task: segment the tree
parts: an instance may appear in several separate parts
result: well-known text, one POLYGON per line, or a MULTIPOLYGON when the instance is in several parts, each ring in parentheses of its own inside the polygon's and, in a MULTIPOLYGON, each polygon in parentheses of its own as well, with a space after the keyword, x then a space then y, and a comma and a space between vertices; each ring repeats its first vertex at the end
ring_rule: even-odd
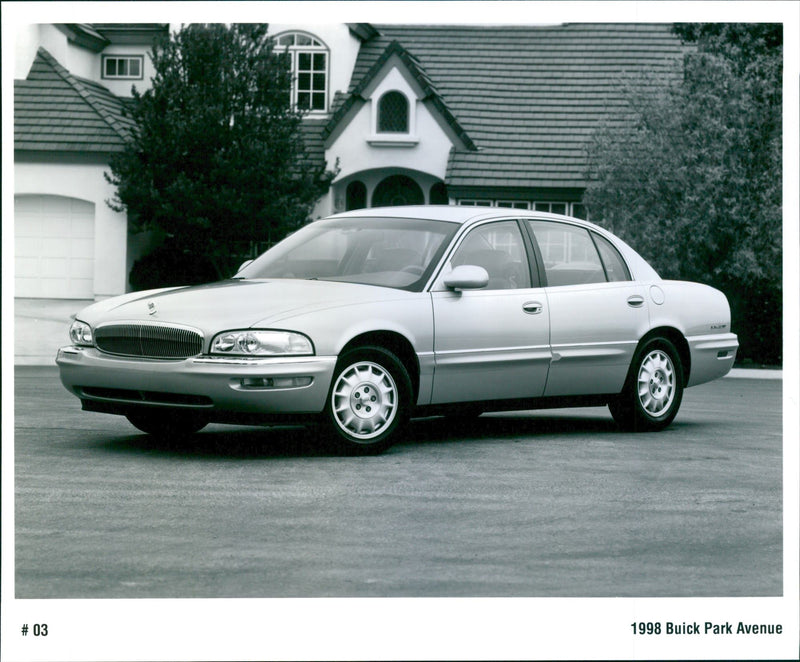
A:
POLYGON ((694 47, 685 56, 672 82, 657 85, 648 79, 623 80, 628 111, 622 121, 609 121, 594 134, 588 152, 590 182, 584 200, 592 216, 636 247, 665 277, 706 282, 727 293, 741 344, 740 358, 769 363, 781 362, 781 172, 781 88, 782 34, 780 25, 696 24, 676 26, 675 32, 694 47))
POLYGON ((181 29, 153 47, 152 60, 155 70, 152 88, 141 94, 134 89, 130 112, 137 125, 127 148, 112 159, 106 179, 118 188, 110 205, 118 211, 127 211, 133 231, 158 230, 185 254, 214 265, 217 277, 229 276, 241 251, 238 246, 249 241, 276 241, 305 222, 334 175, 307 159, 301 133, 302 114, 290 107, 291 74, 287 55, 276 50, 264 24, 192 24, 181 29))

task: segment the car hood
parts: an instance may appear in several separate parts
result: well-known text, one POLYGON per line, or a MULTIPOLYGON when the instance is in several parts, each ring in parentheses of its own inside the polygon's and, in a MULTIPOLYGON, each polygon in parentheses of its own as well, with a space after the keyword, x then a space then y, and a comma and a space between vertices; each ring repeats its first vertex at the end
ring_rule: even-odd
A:
POLYGON ((406 291, 368 285, 312 280, 277 279, 273 280, 230 280, 206 285, 136 292, 96 303, 77 314, 77 318, 93 326, 120 321, 143 321, 179 324, 197 328, 207 333, 229 329, 272 326, 292 316, 358 303, 365 303, 398 299, 410 295, 406 291))

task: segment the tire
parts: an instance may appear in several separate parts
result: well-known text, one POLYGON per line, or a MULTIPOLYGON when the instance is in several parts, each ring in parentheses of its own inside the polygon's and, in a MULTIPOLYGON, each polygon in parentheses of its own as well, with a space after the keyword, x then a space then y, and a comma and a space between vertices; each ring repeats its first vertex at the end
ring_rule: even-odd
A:
POLYGON ((677 351, 672 343, 664 338, 655 338, 642 346, 635 355, 622 391, 608 406, 614 419, 621 428, 638 432, 656 431, 664 429, 673 421, 681 404, 683 392, 683 368, 677 351))
POLYGON ((341 356, 335 369, 323 416, 324 426, 328 437, 337 451, 352 455, 369 455, 384 452, 399 439, 408 421, 411 406, 412 388, 408 372, 397 356, 390 351, 380 347, 363 347, 348 352, 341 356))
POLYGON ((139 409, 127 412, 126 417, 131 424, 141 431, 162 439, 180 438, 189 436, 199 431, 209 423, 204 415, 192 411, 164 409, 139 409))

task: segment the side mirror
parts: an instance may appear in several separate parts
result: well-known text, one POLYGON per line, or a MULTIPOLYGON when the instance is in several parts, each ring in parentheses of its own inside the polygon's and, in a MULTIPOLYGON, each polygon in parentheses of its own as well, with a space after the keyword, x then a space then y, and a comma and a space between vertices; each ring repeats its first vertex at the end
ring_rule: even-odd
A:
POLYGON ((443 283, 448 289, 457 290, 479 289, 488 286, 489 278, 488 272, 482 267, 473 265, 460 265, 456 267, 444 278, 443 283))

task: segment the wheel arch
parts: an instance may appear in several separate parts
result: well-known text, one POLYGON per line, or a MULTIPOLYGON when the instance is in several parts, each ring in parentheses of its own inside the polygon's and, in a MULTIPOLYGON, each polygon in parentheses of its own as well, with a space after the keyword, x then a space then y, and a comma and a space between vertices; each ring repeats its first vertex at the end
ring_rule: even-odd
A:
POLYGON ((669 341, 675 346, 680 358, 683 375, 683 384, 684 388, 688 384, 691 371, 691 355, 688 342, 682 332, 676 328, 668 326, 659 326, 648 331, 639 341, 636 351, 637 353, 645 344, 658 337, 664 338, 669 341))
POLYGON ((352 338, 344 345, 339 353, 339 357, 353 349, 366 346, 377 346, 393 352, 403 364, 410 375, 413 392, 413 401, 416 401, 420 386, 420 366, 418 357, 411 342, 403 335, 395 331, 381 330, 375 330, 362 333, 352 338))

